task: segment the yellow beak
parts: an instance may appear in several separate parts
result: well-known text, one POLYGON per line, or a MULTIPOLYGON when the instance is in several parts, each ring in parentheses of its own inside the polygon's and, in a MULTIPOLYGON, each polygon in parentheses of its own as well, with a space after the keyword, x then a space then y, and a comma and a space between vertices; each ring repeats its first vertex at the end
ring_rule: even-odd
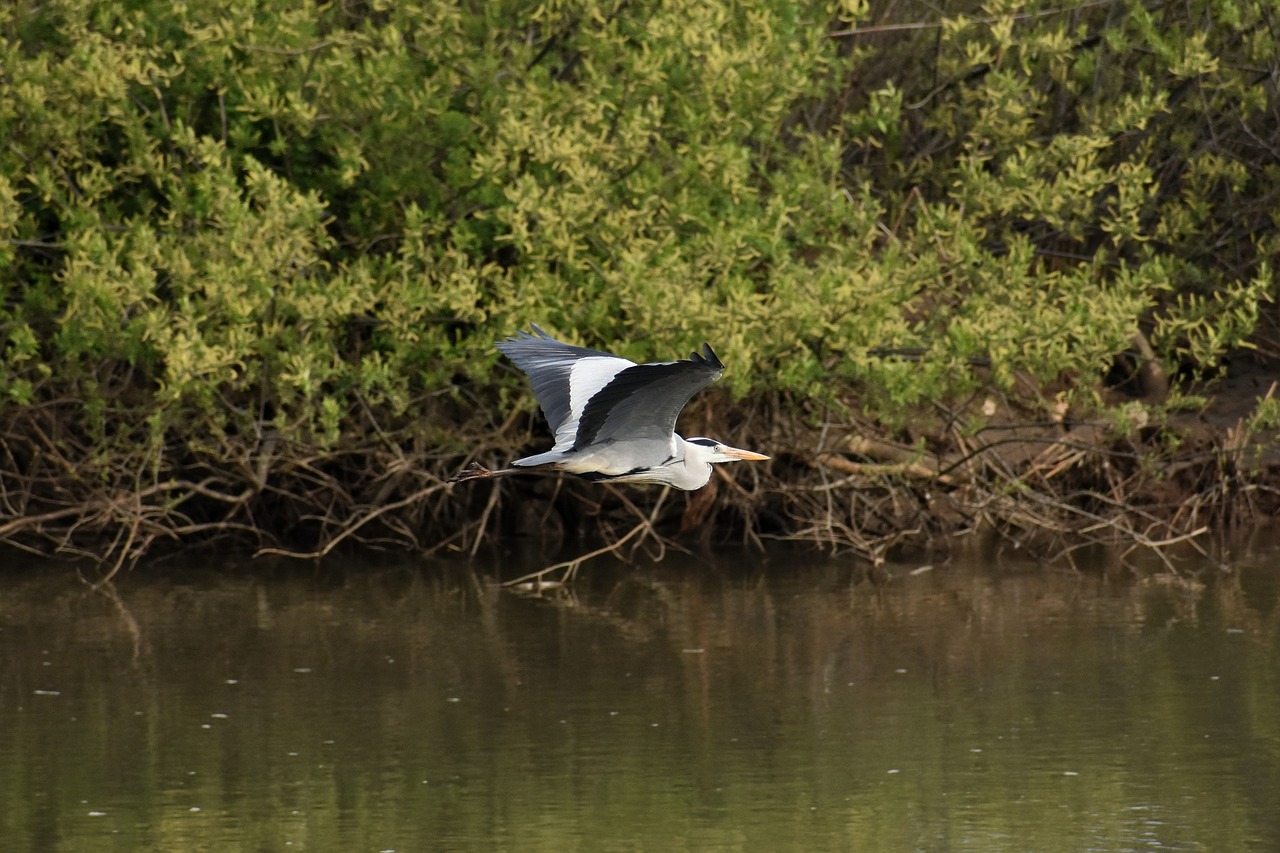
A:
POLYGON ((739 461, 765 461, 772 458, 766 455, 747 450, 739 449, 726 446, 721 446, 719 449, 723 455, 739 461))

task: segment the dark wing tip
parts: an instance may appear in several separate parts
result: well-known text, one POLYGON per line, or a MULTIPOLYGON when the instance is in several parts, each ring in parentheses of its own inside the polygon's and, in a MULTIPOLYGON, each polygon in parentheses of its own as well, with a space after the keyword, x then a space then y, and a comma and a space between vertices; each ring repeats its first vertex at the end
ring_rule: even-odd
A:
POLYGON ((703 364, 716 370, 724 370, 725 366, 716 355, 708 343, 704 343, 701 354, 697 352, 692 352, 690 360, 696 363, 703 364))
POLYGON ((522 329, 517 330, 516 335, 510 335, 502 341, 498 342, 499 345, 511 342, 519 342, 529 340, 555 340, 535 323, 529 323, 530 327, 532 331, 526 331, 522 329))

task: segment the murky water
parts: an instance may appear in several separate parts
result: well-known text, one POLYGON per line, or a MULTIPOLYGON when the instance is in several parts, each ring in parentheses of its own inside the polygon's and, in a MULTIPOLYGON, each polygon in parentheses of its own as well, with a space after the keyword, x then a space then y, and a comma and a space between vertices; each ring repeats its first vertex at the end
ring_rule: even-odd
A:
POLYGON ((394 851, 1280 850, 1280 558, 1260 558, 1207 586, 957 564, 868 584, 857 568, 800 555, 757 566, 668 562, 647 570, 587 569, 575 597, 535 600, 492 589, 462 570, 418 565, 283 572, 254 563, 210 573, 173 565, 124 577, 110 590, 91 592, 65 568, 0 577, 0 833, 5 851, 394 851))

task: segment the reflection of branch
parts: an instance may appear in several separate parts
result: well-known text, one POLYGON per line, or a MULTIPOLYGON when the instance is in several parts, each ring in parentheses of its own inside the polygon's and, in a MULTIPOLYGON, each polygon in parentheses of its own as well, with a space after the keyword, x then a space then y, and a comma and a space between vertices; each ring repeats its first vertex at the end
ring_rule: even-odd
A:
POLYGON ((122 619, 131 638, 133 647, 132 660, 136 664, 139 658, 143 644, 140 627, 136 619, 120 597, 113 584, 108 579, 91 585, 93 591, 107 598, 114 606, 122 619))

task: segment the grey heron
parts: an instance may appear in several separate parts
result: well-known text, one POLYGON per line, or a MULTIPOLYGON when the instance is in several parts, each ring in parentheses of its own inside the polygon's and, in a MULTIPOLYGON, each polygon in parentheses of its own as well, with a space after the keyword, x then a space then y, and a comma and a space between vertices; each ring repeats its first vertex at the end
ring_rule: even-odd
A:
POLYGON ((766 455, 732 447, 706 437, 683 438, 674 432, 678 415, 693 395, 722 376, 724 366, 708 344, 685 360, 639 364, 607 352, 569 345, 551 337, 534 324, 531 330, 496 344, 497 349, 527 375, 556 441, 551 450, 515 460, 510 468, 495 471, 474 463, 449 479, 453 482, 518 473, 532 469, 562 470, 590 480, 665 484, 684 490, 695 490, 708 484, 714 463, 768 460, 766 455))

